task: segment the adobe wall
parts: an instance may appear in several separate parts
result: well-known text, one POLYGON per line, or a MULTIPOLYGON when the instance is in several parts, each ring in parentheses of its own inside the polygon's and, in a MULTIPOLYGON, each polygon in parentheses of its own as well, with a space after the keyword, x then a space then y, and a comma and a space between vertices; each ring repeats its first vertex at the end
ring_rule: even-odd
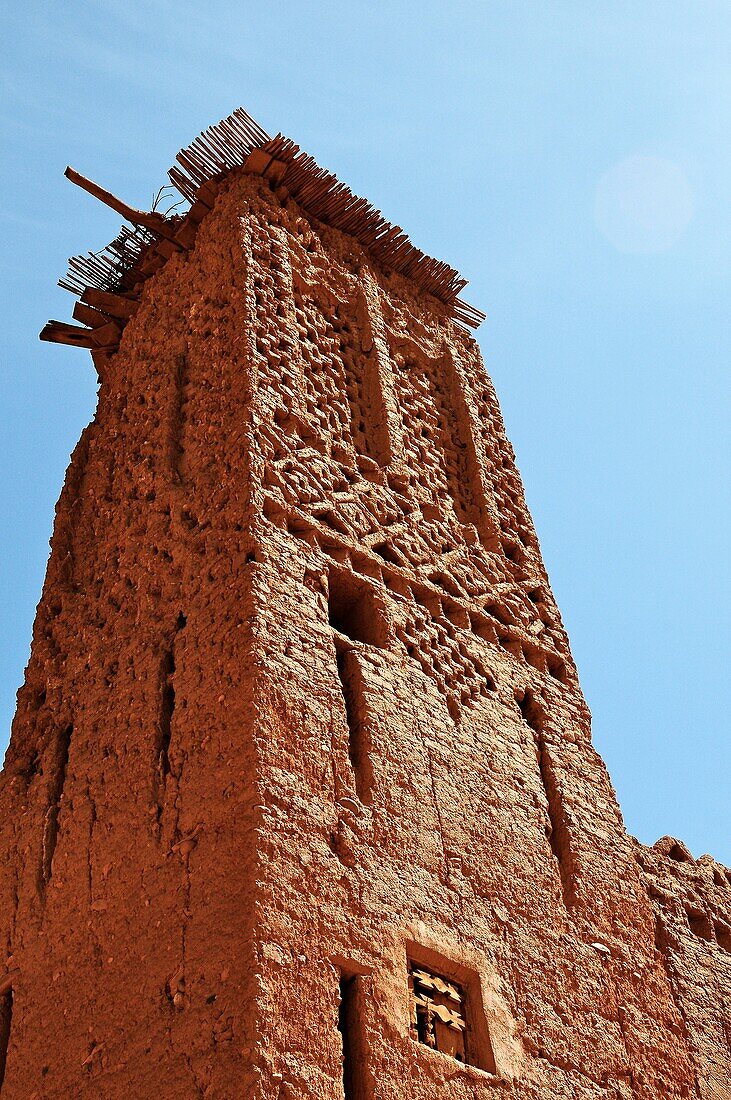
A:
MULTIPOLYGON (((200 228, 194 251, 175 255, 149 283, 102 380, 97 416, 75 452, 59 508, 28 673, 0 786, 0 934, 10 956, 14 1001, 2 1098, 204 1096, 367 1100, 489 1097, 556 1098, 724 1096, 707 1082, 729 1056, 692 1004, 699 994, 676 981, 673 943, 656 945, 656 915, 646 887, 652 863, 627 836, 605 768, 590 744, 589 718, 492 389, 473 340, 403 278, 376 270, 352 238, 317 225, 259 178, 233 174, 200 228), (409 962, 456 983, 466 1002, 468 1066, 418 1040, 409 993, 409 962), (347 988, 348 1009, 338 1028, 339 990, 347 988), (343 1035, 350 1046, 344 1083, 343 1035)), ((729 975, 726 954, 703 971, 715 991, 729 975)))
POLYGON ((255 993, 255 774, 251 697, 253 676, 248 397, 242 381, 246 316, 235 278, 245 262, 229 220, 211 218, 192 263, 172 262, 150 287, 101 383, 97 413, 74 454, 56 518, 49 569, 34 631, 32 654, 0 786, 0 939, 12 954, 14 1008, 2 1100, 54 1097, 197 1097, 208 1084, 216 1096, 226 1096, 234 1079, 243 1096, 251 1094, 254 1039, 249 1020, 255 993))
POLYGON ((665 836, 651 848, 638 845, 637 855, 655 912, 656 945, 665 965, 675 1001, 683 1020, 683 1031, 698 1069, 698 1093, 702 1098, 731 1098, 731 1074, 729 1070, 731 1055, 731 872, 707 854, 695 860, 681 841, 665 836))
POLYGON ((263 775, 268 788, 270 861, 261 937, 272 944, 263 961, 265 1032, 276 1027, 288 1052, 272 1049, 272 1068, 287 1095, 339 1096, 340 1037, 327 1024, 337 1013, 337 972, 360 975, 365 990, 362 1027, 369 1039, 362 1095, 427 1097, 444 1087, 454 1098, 501 1092, 534 1097, 690 1095, 693 1074, 685 1047, 669 1041, 681 1023, 653 944, 652 915, 606 774, 589 743, 589 720, 492 392, 473 340, 424 310, 401 280, 363 277, 359 252, 347 239, 294 224, 275 210, 289 243, 271 250, 269 233, 254 234, 251 249, 268 276, 253 279, 259 307, 255 354, 261 377, 264 514, 279 531, 263 529, 275 567, 264 568, 266 602, 283 610, 267 624, 263 775), (497 1074, 491 1081, 479 1070, 457 1066, 408 1038, 407 953, 422 950, 481 976, 497 1074), (328 587, 348 585, 368 589, 382 625, 363 642, 344 639, 327 624, 328 587), (349 754, 345 696, 353 679, 367 761, 354 767, 349 754), (363 355, 371 359, 363 374, 379 380, 368 395, 349 384, 349 363, 363 355), (389 446, 362 428, 369 423, 389 425, 389 446), (337 650, 346 651, 351 673, 338 676, 337 650), (275 381, 284 364, 288 373, 286 396, 275 381), (312 883, 312 896, 299 900, 303 882, 312 883), (273 323, 274 302, 285 304, 273 323))

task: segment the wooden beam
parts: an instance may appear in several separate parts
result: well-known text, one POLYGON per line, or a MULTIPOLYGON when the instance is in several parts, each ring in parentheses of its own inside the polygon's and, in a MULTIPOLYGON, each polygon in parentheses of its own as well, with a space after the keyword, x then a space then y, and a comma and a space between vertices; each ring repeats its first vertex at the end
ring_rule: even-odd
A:
POLYGON ((74 319, 87 326, 93 329, 97 329, 104 325, 110 320, 109 316, 81 302, 77 302, 74 307, 72 315, 74 319))
POLYGON ((39 335, 40 340, 90 349, 94 347, 92 330, 75 326, 55 320, 49 320, 39 335))
POLYGON ((199 222, 194 219, 189 214, 180 225, 175 235, 176 243, 186 250, 191 248, 194 244, 199 222))
POLYGON ((125 321, 130 319, 140 306, 138 301, 116 294, 89 287, 81 294, 81 301, 99 310, 112 317, 125 321))
POLYGON ((270 163, 265 170, 264 176, 276 184, 280 184, 286 174, 288 166, 286 162, 275 159, 272 159, 270 163))
POLYGON ((67 166, 64 175, 73 183, 77 185, 121 215, 125 219, 133 224, 144 226, 159 236, 172 240, 172 234, 163 215, 156 212, 144 212, 130 206, 99 185, 67 166))
POLYGON ((51 319, 38 336, 41 340, 86 348, 90 350, 117 347, 123 330, 117 321, 107 321, 98 328, 84 328, 51 319))
POLYGON ((99 328, 94 329, 92 338, 95 346, 99 348, 104 348, 117 346, 122 334, 122 327, 115 321, 110 321, 99 328))
POLYGON ((243 167, 244 171, 248 173, 263 174, 273 159, 271 154, 260 149, 255 149, 249 155, 244 163, 243 167))

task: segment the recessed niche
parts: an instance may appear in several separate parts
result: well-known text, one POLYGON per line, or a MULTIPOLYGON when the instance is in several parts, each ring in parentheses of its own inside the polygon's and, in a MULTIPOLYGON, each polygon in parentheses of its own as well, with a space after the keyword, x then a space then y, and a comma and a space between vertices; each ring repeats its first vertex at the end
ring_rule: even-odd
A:
POLYGON ((381 557, 385 561, 391 564, 399 566, 405 565, 402 558, 389 542, 381 542, 373 546, 373 551, 381 557))
POLYGON ((383 647, 388 644, 388 629, 382 605, 372 584, 345 570, 331 569, 329 575, 328 606, 329 622, 333 630, 353 640, 374 646, 383 647))
POLYGON ((694 935, 698 938, 711 942, 715 941, 714 927, 709 917, 701 910, 686 905, 686 914, 689 926, 694 935))

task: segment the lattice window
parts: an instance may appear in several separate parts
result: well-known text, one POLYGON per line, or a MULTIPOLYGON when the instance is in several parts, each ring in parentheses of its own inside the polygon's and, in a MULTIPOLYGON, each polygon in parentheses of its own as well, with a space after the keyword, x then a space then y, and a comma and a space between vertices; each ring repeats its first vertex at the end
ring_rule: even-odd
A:
POLYGON ((420 1042, 461 1062, 467 1062, 466 1019, 465 993, 460 985, 413 963, 409 963, 409 985, 411 1012, 411 1035, 420 1042))

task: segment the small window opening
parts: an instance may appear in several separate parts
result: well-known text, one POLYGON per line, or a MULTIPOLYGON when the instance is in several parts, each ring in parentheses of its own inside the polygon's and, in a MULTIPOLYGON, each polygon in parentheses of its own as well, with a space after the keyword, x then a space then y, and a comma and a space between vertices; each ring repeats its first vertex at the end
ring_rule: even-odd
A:
POLYGON ((518 564, 522 561, 523 556, 519 546, 515 543, 507 543, 503 543, 503 550, 506 558, 512 562, 518 564))
POLYGON ((349 753, 355 781, 356 791, 361 802, 368 803, 372 802, 373 773, 370 755, 371 743, 368 728, 363 678, 357 655, 351 649, 343 650, 339 649, 337 653, 337 666, 345 707, 349 735, 348 742, 349 753))
POLYGON ((387 643, 387 628, 382 608, 378 604, 375 591, 372 585, 343 571, 331 570, 329 578, 328 611, 330 624, 335 631, 348 637, 352 640, 375 646, 384 647, 387 643))
POLYGON ((371 1075, 368 1068, 367 1057, 361 1017, 361 990, 362 976, 341 974, 339 986, 339 1000, 338 1023, 342 1046, 343 1091, 344 1100, 370 1100, 373 1094, 371 1075))
POLYGON ((13 1001, 13 994, 12 989, 8 989, 0 998, 0 1089, 2 1089, 5 1074, 8 1050, 12 1023, 13 1001))
POLYGON ((354 1008, 355 978, 341 978, 339 989, 340 998, 338 1028, 341 1034, 343 1061, 343 1089, 345 1100, 350 1100, 355 1096, 354 1081, 355 1069, 352 1037, 354 1008))
POLYGON ((526 722, 533 732, 539 735, 542 734, 542 728, 540 712, 539 708, 535 700, 528 690, 517 697, 518 706, 524 721, 526 722))
POLYGON ((479 1000, 479 980, 475 974, 469 984, 438 972, 430 965, 424 965, 410 960, 408 967, 411 1036, 417 1041, 461 1063, 473 1065, 492 1073, 496 1072, 494 1057, 486 1025, 479 1006, 474 1002, 479 1000))

